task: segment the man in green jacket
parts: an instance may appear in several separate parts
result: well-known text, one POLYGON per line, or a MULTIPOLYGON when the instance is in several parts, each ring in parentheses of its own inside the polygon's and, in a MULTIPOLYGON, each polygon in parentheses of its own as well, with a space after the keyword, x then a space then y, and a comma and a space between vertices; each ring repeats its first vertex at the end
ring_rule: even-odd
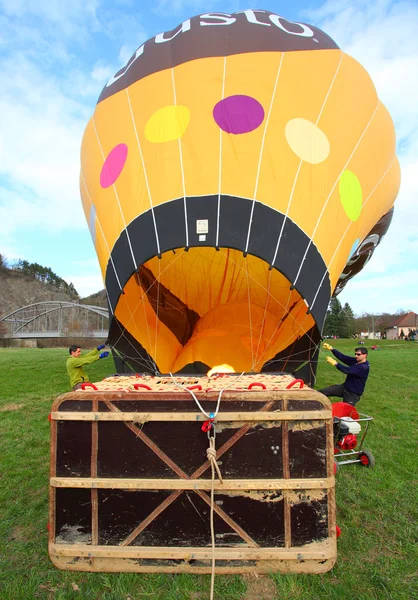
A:
POLYGON ((101 358, 106 358, 109 354, 108 350, 99 354, 100 350, 104 348, 106 344, 101 344, 96 348, 81 357, 81 350, 80 346, 72 345, 69 348, 70 358, 67 359, 66 364, 67 371, 70 379, 70 384, 73 390, 74 391, 80 388, 83 383, 89 382, 88 376, 83 369, 83 366, 94 362, 101 358))

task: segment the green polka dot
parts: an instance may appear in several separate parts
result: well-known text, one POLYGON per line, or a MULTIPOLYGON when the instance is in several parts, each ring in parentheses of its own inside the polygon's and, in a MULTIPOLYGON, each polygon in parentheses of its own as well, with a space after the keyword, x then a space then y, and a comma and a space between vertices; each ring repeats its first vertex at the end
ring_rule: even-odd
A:
POLYGON ((353 221, 357 221, 361 213, 362 205, 362 190, 360 182, 356 175, 352 172, 346 169, 341 176, 339 182, 339 189, 340 199, 344 210, 348 218, 353 221))

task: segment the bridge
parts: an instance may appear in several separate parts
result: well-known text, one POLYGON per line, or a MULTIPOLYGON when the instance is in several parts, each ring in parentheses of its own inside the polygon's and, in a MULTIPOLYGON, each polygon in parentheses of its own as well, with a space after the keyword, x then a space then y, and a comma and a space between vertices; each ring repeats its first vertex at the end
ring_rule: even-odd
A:
POLYGON ((108 324, 109 314, 107 309, 99 306, 81 304, 62 301, 45 301, 32 304, 19 308, 0 318, 0 338, 13 339, 19 339, 56 338, 60 337, 71 338, 89 337, 94 338, 106 338, 108 334, 108 324))

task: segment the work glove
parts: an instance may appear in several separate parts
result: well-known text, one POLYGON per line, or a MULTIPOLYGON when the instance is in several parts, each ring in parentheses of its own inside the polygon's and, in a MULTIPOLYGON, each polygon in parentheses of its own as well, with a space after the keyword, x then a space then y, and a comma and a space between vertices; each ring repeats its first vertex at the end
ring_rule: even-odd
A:
POLYGON ((109 353, 108 351, 104 351, 106 352, 102 352, 99 356, 99 358, 104 358, 108 357, 109 353))
POLYGON ((333 366, 336 366, 337 365, 337 361, 334 359, 330 357, 328 357, 327 356, 326 361, 333 366))
POLYGON ((104 349, 106 344, 102 344, 98 346, 97 349, 99 351, 103 349, 103 347, 104 349))
POLYGON ((333 347, 329 344, 325 342, 324 341, 323 346, 324 349, 332 351, 333 349, 333 347))

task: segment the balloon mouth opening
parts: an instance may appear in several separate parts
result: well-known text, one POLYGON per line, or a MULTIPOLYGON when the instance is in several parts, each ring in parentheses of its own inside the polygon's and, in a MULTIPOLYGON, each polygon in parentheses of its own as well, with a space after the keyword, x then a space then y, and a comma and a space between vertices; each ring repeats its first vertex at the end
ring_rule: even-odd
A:
POLYGON ((292 371, 304 351, 294 349, 303 339, 305 348, 312 347, 311 338, 316 323, 300 293, 283 274, 261 259, 234 249, 205 247, 201 248, 178 249, 163 253, 161 258, 155 257, 145 263, 128 279, 120 296, 114 315, 123 328, 128 331, 157 365, 160 372, 178 372, 194 362, 206 365, 208 370, 220 364, 228 364, 237 372, 259 372, 274 362, 277 356, 282 356, 279 370, 292 371))

